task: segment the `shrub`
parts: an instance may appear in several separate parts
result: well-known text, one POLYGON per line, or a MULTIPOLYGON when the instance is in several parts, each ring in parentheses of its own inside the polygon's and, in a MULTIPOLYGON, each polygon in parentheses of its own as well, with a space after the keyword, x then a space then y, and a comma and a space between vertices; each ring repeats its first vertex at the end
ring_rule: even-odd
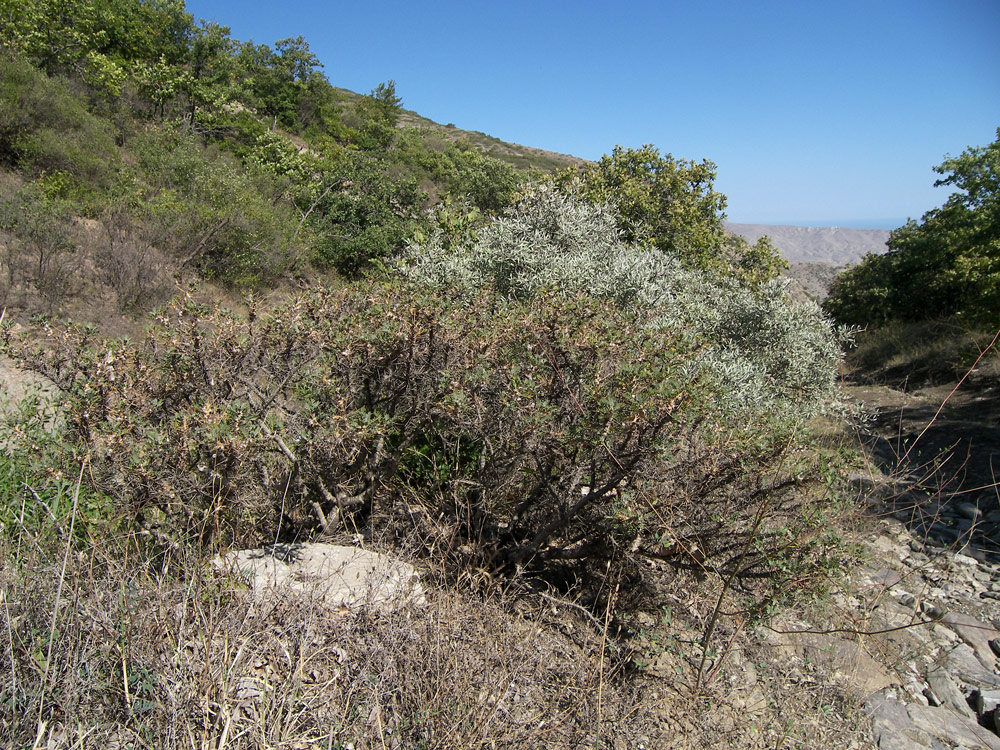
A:
POLYGON ((159 253, 147 243, 143 242, 134 231, 116 230, 108 227, 107 240, 95 253, 99 280, 113 290, 120 312, 134 311, 144 307, 151 307, 162 303, 168 295, 163 261, 159 253))
POLYGON ((333 185, 337 188, 325 192, 318 201, 310 218, 311 230, 314 236, 314 259, 321 264, 330 265, 347 274, 356 274, 374 261, 393 257, 402 250, 418 221, 422 194, 413 178, 393 178, 387 163, 369 154, 342 150, 323 176, 326 185, 333 185))
POLYGON ((737 411, 779 411, 812 415, 834 406, 838 399, 835 375, 840 356, 837 332, 813 303, 794 303, 784 295, 784 285, 776 280, 754 288, 688 268, 673 254, 625 243, 619 232, 617 214, 606 204, 595 205, 543 186, 530 190, 517 205, 483 229, 472 246, 456 247, 440 232, 421 245, 413 246, 399 268, 409 279, 432 288, 467 295, 486 288, 505 299, 527 300, 545 291, 571 295, 582 294, 613 302, 620 310, 648 310, 648 325, 681 332, 703 347, 697 368, 726 383, 727 403, 737 411))
POLYGON ((118 502, 122 514, 171 545, 189 539, 213 548, 340 530, 415 537, 425 553, 441 557, 453 573, 471 567, 561 579, 607 574, 607 564, 640 576, 642 557, 692 556, 702 564, 766 569, 769 551, 756 511, 763 502, 778 519, 799 485, 816 474, 817 465, 796 438, 806 416, 830 407, 826 364, 836 349, 816 308, 791 308, 778 297, 726 289, 675 265, 658 251, 646 265, 621 256, 612 224, 597 209, 545 191, 488 227, 473 250, 438 262, 455 265, 458 288, 431 285, 433 258, 413 265, 411 280, 371 280, 297 298, 281 308, 240 315, 183 300, 163 312, 143 343, 93 342, 86 330, 51 331, 51 346, 36 351, 28 341, 12 346, 13 353, 66 390, 70 433, 91 458, 92 481, 118 502), (507 263, 498 238, 522 237, 507 263), (752 537, 754 551, 733 556, 752 537))
POLYGON ((44 299, 50 313, 58 301, 64 297, 76 274, 78 262, 75 245, 71 238, 71 204, 63 199, 49 197, 45 182, 37 181, 20 189, 10 198, 0 198, 0 232, 7 236, 1 261, 9 290, 20 284, 30 283, 44 299))
POLYGON ((68 81, 58 78, 49 78, 26 62, 0 55, 0 163, 20 168, 33 177, 45 174, 61 173, 69 180, 64 197, 94 201, 95 194, 107 189, 114 181, 119 155, 109 123, 90 113, 84 96, 72 90, 68 81))
POLYGON ((284 199, 282 183, 273 176, 259 170, 245 169, 230 157, 202 144, 197 137, 177 131, 150 128, 131 144, 137 158, 139 214, 146 228, 146 241, 199 269, 205 276, 235 287, 256 287, 282 274, 296 262, 293 241, 298 224, 293 208, 284 199))

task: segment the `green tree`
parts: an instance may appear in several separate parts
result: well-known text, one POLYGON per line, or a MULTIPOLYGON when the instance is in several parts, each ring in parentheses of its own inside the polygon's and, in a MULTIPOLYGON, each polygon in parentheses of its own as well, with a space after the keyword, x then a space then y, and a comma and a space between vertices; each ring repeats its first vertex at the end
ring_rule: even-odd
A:
POLYGON ((592 202, 606 202, 615 205, 619 216, 619 228, 625 241, 651 245, 663 251, 673 253, 693 267, 746 277, 747 282, 760 283, 775 277, 784 264, 769 242, 752 249, 741 239, 729 233, 724 226, 726 197, 713 189, 717 166, 709 160, 695 162, 663 155, 651 144, 638 149, 615 147, 611 155, 604 155, 599 162, 560 172, 554 180, 564 190, 577 190, 581 196, 592 202))
POLYGON ((1000 321, 1000 131, 998 127, 996 141, 985 147, 971 147, 957 157, 945 159, 935 170, 942 178, 935 182, 935 186, 952 186, 958 189, 943 205, 926 212, 919 223, 913 220, 893 231, 888 242, 889 252, 882 256, 869 255, 857 266, 845 272, 836 280, 826 305, 827 310, 843 322, 856 325, 880 324, 892 319, 912 321, 952 315, 992 324, 1000 321))
POLYGON ((390 79, 389 81, 380 83, 370 94, 370 97, 379 108, 388 122, 394 126, 398 120, 398 116, 401 110, 402 100, 396 93, 396 85, 395 81, 390 79))
POLYGON ((274 121, 292 129, 297 129, 296 115, 303 93, 313 81, 326 79, 319 69, 323 66, 312 52, 302 36, 277 41, 274 51, 268 45, 256 45, 252 42, 245 43, 240 48, 237 58, 245 78, 247 88, 245 102, 274 121))
POLYGON ((193 32, 190 45, 187 66, 189 73, 186 90, 189 102, 189 115, 193 123, 199 107, 217 107, 236 97, 235 86, 237 68, 235 56, 239 48, 238 43, 231 38, 229 28, 212 23, 202 22, 193 32))
POLYGON ((360 121, 357 128, 359 133, 358 145, 367 150, 387 150, 392 144, 396 135, 396 127, 401 109, 401 100, 396 94, 395 82, 391 80, 379 85, 355 105, 356 114, 360 121))
POLYGON ((94 3, 77 0, 0 0, 0 37, 3 41, 4 46, 27 58, 50 74, 74 62, 82 59, 105 41, 107 35, 100 27, 94 3))
POLYGON ((193 31, 191 16, 186 12, 183 0, 0 0, 0 36, 5 46, 27 58, 49 73, 79 71, 92 83, 100 84, 111 94, 118 94, 126 72, 136 63, 175 65, 184 61, 193 31))

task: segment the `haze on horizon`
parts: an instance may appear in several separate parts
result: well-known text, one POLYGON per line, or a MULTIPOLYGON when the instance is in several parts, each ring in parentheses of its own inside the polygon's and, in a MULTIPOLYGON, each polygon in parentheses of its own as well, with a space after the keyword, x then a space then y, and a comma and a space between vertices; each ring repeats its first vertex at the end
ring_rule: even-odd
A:
POLYGON ((947 156, 994 141, 1000 121, 1000 5, 994 0, 846 2, 818 4, 784 1, 629 2, 615 9, 595 0, 490 4, 445 0, 431 4, 384 0, 339 4, 314 0, 282 4, 244 3, 233 0, 188 0, 187 8, 194 16, 229 26, 235 38, 269 44, 302 34, 321 61, 332 84, 364 93, 393 78, 405 107, 432 119, 527 145, 595 160, 618 144, 635 147, 649 142, 681 159, 711 159, 718 167, 716 187, 728 196, 727 218, 732 222, 892 228, 944 202, 949 190, 933 188, 935 166, 947 156))

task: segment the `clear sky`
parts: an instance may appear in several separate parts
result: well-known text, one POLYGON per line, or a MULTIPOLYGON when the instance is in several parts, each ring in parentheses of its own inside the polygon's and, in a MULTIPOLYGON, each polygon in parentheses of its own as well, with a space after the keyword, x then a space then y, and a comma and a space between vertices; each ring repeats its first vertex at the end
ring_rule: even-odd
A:
POLYGON ((728 218, 735 222, 893 227, 945 201, 948 188, 933 189, 933 166, 971 146, 992 143, 1000 122, 1000 0, 692 0, 657 2, 423 0, 287 1, 187 0, 187 8, 194 16, 229 26, 235 38, 268 44, 301 34, 322 62, 332 85, 366 93, 382 81, 394 78, 404 106, 432 119, 526 145, 596 159, 614 147, 652 143, 679 158, 713 160, 719 166, 716 187, 729 197, 728 218))

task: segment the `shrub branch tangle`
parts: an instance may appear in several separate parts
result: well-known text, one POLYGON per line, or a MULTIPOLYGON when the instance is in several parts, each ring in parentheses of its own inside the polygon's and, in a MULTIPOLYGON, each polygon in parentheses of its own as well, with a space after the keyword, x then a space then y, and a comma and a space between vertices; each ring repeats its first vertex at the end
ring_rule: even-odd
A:
POLYGON ((13 348, 68 393, 68 421, 75 437, 89 449, 95 481, 166 546, 196 538, 207 544, 249 544, 321 531, 369 529, 416 535, 426 551, 456 565, 506 571, 539 571, 612 560, 627 567, 641 555, 668 557, 696 547, 705 555, 735 560, 756 502, 794 487, 812 469, 794 456, 785 472, 769 472, 804 416, 830 408, 835 350, 828 325, 813 308, 795 310, 757 293, 698 305, 689 297, 709 289, 667 262, 649 269, 646 256, 631 266, 602 231, 596 209, 544 192, 498 221, 467 259, 491 247, 496 253, 457 270, 464 286, 446 291, 425 280, 367 282, 300 298, 273 312, 243 316, 182 301, 163 313, 143 343, 92 343, 83 329, 54 334, 58 344, 31 355, 24 343, 13 348), (526 245, 511 244, 505 261, 499 239, 518 228, 540 235, 526 245), (604 276, 615 294, 572 282, 563 264, 585 280, 604 276), (544 235, 565 251, 546 260, 544 235), (735 320, 725 311, 734 303, 743 311, 735 320), (529 278, 548 282, 527 288, 529 278))

